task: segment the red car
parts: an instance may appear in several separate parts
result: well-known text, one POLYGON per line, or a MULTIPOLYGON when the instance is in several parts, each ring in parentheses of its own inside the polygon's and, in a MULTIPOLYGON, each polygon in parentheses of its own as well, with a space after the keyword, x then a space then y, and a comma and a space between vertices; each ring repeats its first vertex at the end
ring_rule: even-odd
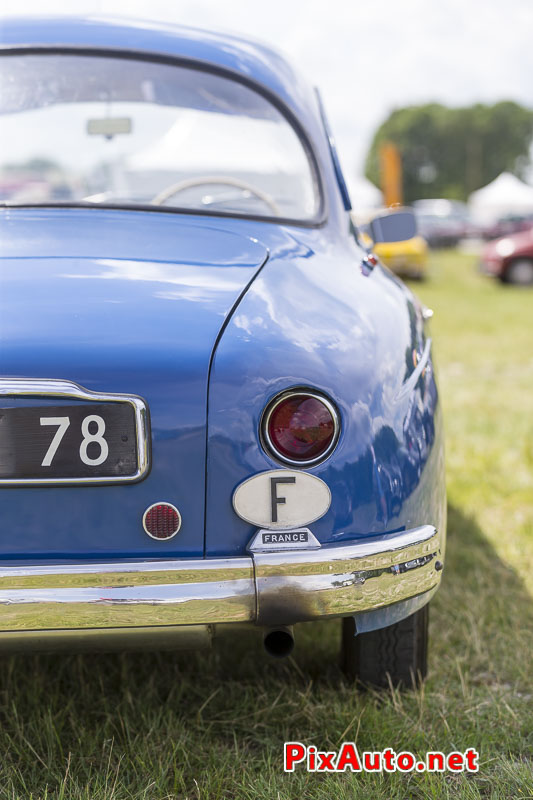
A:
POLYGON ((499 278, 503 282, 521 285, 533 285, 533 230, 523 231, 489 242, 482 251, 480 268, 485 273, 499 278))
POLYGON ((533 215, 517 215, 516 214, 502 217, 490 225, 485 226, 480 232, 485 240, 493 240, 516 233, 529 230, 533 228, 533 215))

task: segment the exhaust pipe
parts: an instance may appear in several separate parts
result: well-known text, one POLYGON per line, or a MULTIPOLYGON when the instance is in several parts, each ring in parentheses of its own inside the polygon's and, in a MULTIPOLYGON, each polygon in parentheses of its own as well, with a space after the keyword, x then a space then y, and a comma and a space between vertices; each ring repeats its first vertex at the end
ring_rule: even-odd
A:
POLYGON ((265 650, 270 656, 277 658, 283 658, 289 656, 292 652, 294 648, 294 638, 292 626, 290 627, 280 627, 267 629, 264 634, 264 638, 263 642, 265 650))

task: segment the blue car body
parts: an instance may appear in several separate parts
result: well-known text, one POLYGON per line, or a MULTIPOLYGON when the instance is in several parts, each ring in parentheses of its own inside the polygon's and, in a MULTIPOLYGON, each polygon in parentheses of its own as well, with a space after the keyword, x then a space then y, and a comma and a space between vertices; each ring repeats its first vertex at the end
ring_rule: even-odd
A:
MULTIPOLYGON (((330 397, 338 409, 341 421, 339 442, 329 458, 305 470, 325 482, 332 493, 330 509, 309 527, 323 548, 352 546, 368 540, 385 548, 393 536, 429 525, 439 530, 441 554, 446 519, 441 411, 423 308, 404 285, 380 265, 372 269, 349 221, 347 193, 317 97, 275 51, 235 38, 195 31, 88 19, 6 21, 1 34, 3 50, 127 53, 203 65, 245 82, 274 102, 303 135, 316 163, 323 198, 316 218, 309 223, 143 209, 56 206, 3 208, 0 212, 0 373, 11 378, 54 379, 71 382, 91 392, 139 395, 149 408, 151 431, 150 472, 140 481, 126 484, 85 486, 1 486, 0 556, 4 570, 59 565, 197 560, 248 558, 247 547, 258 527, 237 516, 231 501, 236 488, 249 477, 281 466, 261 444, 261 415, 272 398, 292 387, 310 387, 330 397), (145 535, 140 519, 151 503, 164 500, 179 508, 183 527, 173 539, 158 541, 145 535)), ((419 607, 403 597, 396 616, 386 616, 383 603, 377 603, 371 627, 378 627, 419 607)), ((2 405, 14 407, 35 401, 10 395, 2 405)), ((59 406, 67 400, 42 397, 39 403, 59 406)), ((436 578, 423 591, 425 603, 436 584, 436 578)))

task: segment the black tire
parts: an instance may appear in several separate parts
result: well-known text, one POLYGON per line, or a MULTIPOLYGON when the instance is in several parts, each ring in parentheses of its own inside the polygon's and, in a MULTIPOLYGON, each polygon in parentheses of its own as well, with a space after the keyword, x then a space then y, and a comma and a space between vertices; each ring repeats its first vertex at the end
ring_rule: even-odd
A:
POLYGON ((426 277, 426 276, 423 270, 418 270, 420 271, 413 271, 408 277, 412 280, 414 281, 421 282, 425 281, 426 277))
POLYGON ((533 285, 533 260, 526 258, 517 258, 510 263, 505 272, 502 279, 506 283, 517 285, 526 286, 533 285))
POLYGON ((342 619, 341 667, 349 679, 359 681, 364 685, 382 688, 392 687, 414 688, 420 685, 426 676, 427 667, 429 606, 427 603, 424 607, 405 619, 388 627, 354 636, 355 624, 352 617, 342 619))

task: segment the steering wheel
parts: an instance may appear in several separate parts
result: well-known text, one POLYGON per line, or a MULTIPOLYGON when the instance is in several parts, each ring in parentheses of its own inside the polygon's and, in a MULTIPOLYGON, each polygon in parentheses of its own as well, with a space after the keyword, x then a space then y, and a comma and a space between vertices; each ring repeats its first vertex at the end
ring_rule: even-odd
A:
POLYGON ((274 199, 268 194, 246 182, 232 177, 216 176, 208 176, 204 177, 183 180, 173 184, 157 194, 150 202, 157 205, 161 205, 178 193, 185 190, 196 186, 209 185, 225 185, 237 188, 250 193, 268 206, 274 216, 280 216, 280 210, 274 199))

